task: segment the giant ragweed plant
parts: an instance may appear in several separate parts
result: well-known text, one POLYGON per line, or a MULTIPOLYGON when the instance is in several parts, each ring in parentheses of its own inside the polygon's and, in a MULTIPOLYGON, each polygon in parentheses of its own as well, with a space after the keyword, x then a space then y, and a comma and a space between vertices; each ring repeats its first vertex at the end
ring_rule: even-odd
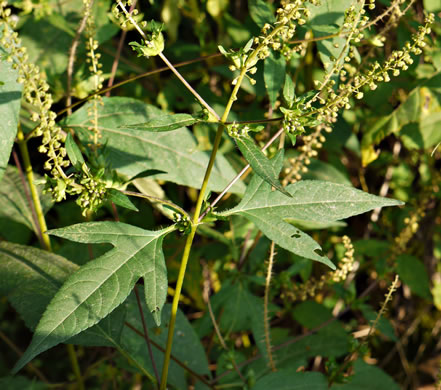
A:
MULTIPOLYGON (((385 306, 393 307, 400 275, 406 299, 411 293, 427 301, 440 292, 435 275, 431 291, 426 269, 418 259, 422 248, 409 242, 427 225, 439 239, 439 218, 426 225, 420 221, 439 209, 437 166, 439 135, 424 130, 440 109, 436 89, 438 61, 425 58, 438 46, 430 39, 439 28, 434 15, 397 0, 380 7, 372 0, 247 1, 250 18, 227 2, 206 2, 204 11, 197 2, 139 5, 132 1, 100 2, 87 0, 61 5, 58 11, 46 12, 48 3, 0 3, 2 86, 5 92, 5 141, 0 148, 0 174, 5 182, 5 218, 34 226, 43 249, 32 248, 32 241, 0 242, 0 283, 10 303, 34 332, 30 345, 12 370, 15 374, 43 352, 65 342, 78 388, 93 380, 72 345, 114 347, 147 382, 147 388, 282 388, 290 384, 312 388, 349 387, 380 375, 379 389, 397 386, 387 374, 362 360, 379 353, 378 336, 397 340, 390 322, 385 319, 385 306), (26 29, 39 29, 47 16, 49 29, 70 43, 70 49, 52 69, 49 60, 39 61, 26 29), (178 15, 190 15, 198 22, 206 15, 208 28, 197 22, 198 50, 220 53, 190 61, 211 65, 188 70, 172 63, 196 47, 186 44, 187 22, 178 15), (87 222, 57 225, 70 201, 75 200, 87 222), (412 195, 412 180, 425 192, 414 213, 398 207, 379 213, 384 206, 402 206, 412 195), (131 82, 130 73, 157 66, 160 60, 175 78, 168 80, 157 69, 146 73, 150 81, 131 82), (406 72, 424 82, 397 95, 387 86, 398 83, 406 72), (403 168, 396 163, 402 144, 410 150, 418 149, 425 157, 410 153, 403 168), (386 289, 395 277, 384 305, 369 294, 376 289, 386 289), (51 230, 47 230, 45 214, 51 205, 37 184, 59 204, 49 211, 51 230), (89 96, 79 101, 77 80, 82 74, 90 81, 81 85, 89 96), (16 169, 7 166, 15 138, 23 161, 13 152, 16 169), (389 163, 383 182, 368 172, 371 165, 380 171, 389 163), (393 132, 397 138, 392 155, 383 140, 393 132), (341 220, 374 210, 371 220, 341 220), (350 312, 359 313, 347 324, 338 318, 350 312), (183 34, 173 46, 171 41, 181 22, 183 34), (111 74, 108 68, 113 50, 112 39, 117 43, 111 74), (37 139, 44 162, 32 152, 37 139), (33 167, 41 167, 44 177, 36 180, 33 167), (410 164, 417 165, 419 177, 412 176, 410 164), (16 191, 21 203, 8 196, 8 191, 16 191), (416 137, 408 130, 410 125, 419 126, 416 137), (395 34, 401 34, 396 43, 387 42, 395 34), (110 244, 113 248, 104 253, 101 244, 110 244), (112 78, 108 88, 102 88, 106 77, 112 78), (359 332, 368 337, 361 343, 357 340, 359 332), (114 75, 123 80, 112 87, 114 75), (386 115, 372 125, 372 117, 386 115), (412 116, 402 113, 411 106, 412 116), (137 288, 143 283, 143 298, 137 288), (155 21, 161 14, 166 23, 155 21), (358 289, 369 282, 365 292, 358 289), (69 244, 74 253, 67 256, 69 244)), ((117 361, 115 369, 128 374, 127 364, 117 361)), ((39 379, 49 382, 37 367, 39 379)), ((436 276, 441 270, 430 262, 436 276)), ((392 319, 398 327, 403 318, 392 319)))

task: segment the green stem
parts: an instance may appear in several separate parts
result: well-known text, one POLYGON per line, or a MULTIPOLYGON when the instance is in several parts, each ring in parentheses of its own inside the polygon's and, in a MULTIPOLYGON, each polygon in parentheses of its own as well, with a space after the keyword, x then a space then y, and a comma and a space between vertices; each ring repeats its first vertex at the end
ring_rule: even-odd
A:
POLYGON ((225 123, 234 102, 237 98, 237 94, 248 69, 247 64, 252 62, 258 54, 267 44, 271 39, 284 25, 275 28, 257 48, 250 54, 241 70, 226 106, 224 113, 220 119, 209 162, 205 174, 200 192, 197 201, 193 217, 191 230, 186 241, 179 271, 175 294, 173 299, 166 348, 160 386, 160 390, 166 390, 168 373, 175 325, 178 307, 187 265, 193 241, 199 221, 202 206, 212 169, 214 165, 216 155, 221 141, 225 123))
POLYGON ((237 93, 247 70, 245 65, 238 78, 220 121, 216 134, 210 158, 196 204, 195 211, 193 217, 191 230, 187 238, 184 249, 177 281, 175 294, 173 299, 167 340, 163 368, 161 377, 160 390, 166 390, 168 373, 175 325, 178 307, 187 265, 193 241, 197 228, 204 198, 215 159, 221 141, 225 123, 232 106, 236 98, 237 93))
POLYGON ((73 371, 77 379, 78 389, 81 390, 85 390, 84 384, 79 365, 75 349, 73 345, 71 344, 67 344, 66 346, 73 371))
POLYGON ((22 158, 24 171, 26 175, 28 182, 31 194, 32 201, 35 209, 39 226, 37 227, 41 233, 39 236, 42 240, 41 244, 46 250, 51 251, 51 246, 50 237, 46 234, 47 228, 45 219, 44 214, 37 189, 34 183, 34 176, 26 140, 24 139, 24 135, 20 125, 18 128, 17 135, 18 144, 22 158))

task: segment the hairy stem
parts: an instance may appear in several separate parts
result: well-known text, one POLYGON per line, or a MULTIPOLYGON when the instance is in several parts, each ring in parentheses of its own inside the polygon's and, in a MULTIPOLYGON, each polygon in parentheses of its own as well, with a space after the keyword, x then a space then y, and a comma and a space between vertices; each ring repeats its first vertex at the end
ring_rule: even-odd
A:
POLYGON ((209 178, 214 164, 216 155, 221 141, 225 123, 233 103, 236 99, 236 95, 240 87, 241 82, 247 70, 243 70, 232 92, 224 112, 221 118, 215 138, 210 158, 196 204, 195 211, 193 216, 191 229, 186 241, 180 267, 175 293, 172 304, 171 316, 169 324, 168 334, 161 381, 161 385, 160 390, 166 390, 169 365, 175 325, 178 306, 181 293, 187 265, 192 245, 199 221, 203 202, 208 185, 209 178))
POLYGON ((271 339, 270 334, 270 327, 268 313, 268 305, 270 286, 273 265, 274 261, 275 251, 275 245, 274 241, 271 242, 270 253, 268 263, 267 273, 265 285, 264 302, 264 323, 265 343, 268 356, 268 362, 269 366, 272 371, 276 371, 276 368, 272 353, 271 339))
MULTIPOLYGON (((83 31, 86 26, 87 20, 89 16, 90 18, 90 13, 85 11, 84 15, 78 27, 70 48, 69 51, 68 63, 66 72, 67 74, 67 78, 66 105, 69 107, 72 103, 72 99, 71 95, 72 79, 74 67, 75 57, 80 38, 83 31)), ((68 108, 68 114, 70 115, 72 114, 72 110, 68 108)), ((92 7, 92 2, 89 6, 92 7)), ((89 7, 86 4, 85 7, 89 7)))

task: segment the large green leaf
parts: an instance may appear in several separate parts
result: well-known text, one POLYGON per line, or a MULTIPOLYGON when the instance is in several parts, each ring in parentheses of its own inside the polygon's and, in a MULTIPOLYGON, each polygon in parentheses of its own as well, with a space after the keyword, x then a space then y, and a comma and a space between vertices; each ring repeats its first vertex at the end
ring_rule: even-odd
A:
MULTIPOLYGON (((131 177, 149 169, 156 169, 167 172, 153 176, 156 178, 174 182, 183 185, 200 188, 209 159, 208 153, 198 150, 196 140, 188 129, 182 128, 172 131, 158 133, 147 131, 123 128, 121 127, 149 121, 153 118, 164 116, 164 112, 152 106, 135 99, 118 97, 112 98, 103 98, 103 106, 99 106, 98 113, 98 125, 103 137, 102 142, 107 145, 109 153, 108 159, 114 168, 121 174, 131 177)), ((222 155, 218 154, 209 183, 210 190, 221 191, 234 177, 236 173, 222 155)), ((88 115, 89 104, 86 104, 71 116, 67 118, 64 125, 74 129, 84 141, 89 140, 90 117, 88 115)), ((244 185, 240 182, 232 188, 232 192, 243 193, 244 185)))
MULTIPOLYGON (((399 201, 375 196, 345 185, 320 181, 302 181, 289 185, 286 189, 293 197, 288 197, 277 191, 272 191, 271 186, 258 176, 255 175, 250 183, 242 200, 236 207, 220 214, 224 216, 240 215, 255 223, 258 228, 269 238, 282 247, 296 254, 306 258, 321 262, 332 268, 336 268, 327 257, 321 254, 321 247, 308 235, 286 222, 286 219, 291 219, 323 223, 332 222, 360 214, 378 207, 392 206, 403 204, 399 201)), ((274 166, 280 171, 282 161, 279 157, 274 166)))
MULTIPOLYGON (((291 196, 282 186, 278 179, 279 171, 277 171, 272 163, 249 136, 235 138, 236 143, 241 152, 252 168, 254 172, 268 183, 273 186, 279 191, 285 195, 291 197, 291 196)), ((282 157, 283 159, 283 151, 281 151, 282 157)))
MULTIPOLYGON (((0 188, 0 220, 12 220, 25 226, 37 233, 38 229, 32 216, 29 201, 26 196, 26 192, 21 178, 17 169, 12 166, 8 166, 0 188)), ((49 210, 53 203, 49 194, 42 194, 42 186, 37 187, 43 210, 45 213, 49 210)), ((40 178, 40 176, 34 174, 36 180, 40 178)))
POLYGON ((379 368, 368 364, 359 359, 354 364, 354 375, 348 379, 348 383, 342 384, 335 384, 330 388, 333 390, 369 390, 373 389, 380 390, 399 390, 400 388, 396 382, 392 378, 379 368))
POLYGON ((11 64, 1 57, 5 53, 0 47, 0 119, 1 117, 0 126, 0 181, 5 173, 10 156, 12 148, 17 131, 19 113, 22 91, 22 85, 17 82, 18 71, 12 69, 11 64))
POLYGON ((159 325, 161 309, 165 302, 167 287, 167 276, 164 258, 162 251, 162 241, 165 235, 174 230, 174 226, 157 231, 150 231, 122 223, 108 222, 90 222, 51 231, 53 235, 84 243, 111 243, 115 248, 98 258, 86 264, 68 278, 47 307, 35 331, 31 344, 14 368, 15 372, 40 353, 72 337, 96 324, 110 313, 124 301, 139 278, 144 278, 146 303, 159 325))
MULTIPOLYGON (((78 266, 62 257, 40 249, 11 243, 3 242, 0 246, 0 294, 6 296, 11 304, 31 330, 35 329, 46 307, 67 278, 78 269, 78 266)), ((124 310, 116 310, 97 324, 69 340, 70 343, 85 345, 102 346, 112 346, 113 344, 108 342, 108 338, 118 339, 124 322, 124 310)))
POLYGON ((282 370, 277 372, 273 372, 259 379, 252 388, 252 390, 266 390, 270 389, 285 390, 302 390, 307 389, 322 390, 326 390, 328 386, 326 378, 323 374, 316 372, 297 372, 293 369, 289 370, 282 370))

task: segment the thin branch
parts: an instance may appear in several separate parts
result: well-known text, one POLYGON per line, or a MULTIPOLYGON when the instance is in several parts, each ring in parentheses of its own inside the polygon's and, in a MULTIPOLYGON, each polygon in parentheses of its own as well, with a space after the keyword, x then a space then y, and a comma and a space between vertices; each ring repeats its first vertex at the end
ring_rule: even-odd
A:
POLYGON ((273 372, 276 371, 276 368, 272 353, 271 339, 270 332, 270 326, 268 314, 268 306, 270 286, 271 279, 275 253, 275 245, 274 241, 271 242, 270 253, 268 263, 267 274, 265 283, 264 304, 264 323, 265 343, 268 356, 268 363, 270 368, 273 372))
MULTIPOLYGON (((280 344, 272 348, 273 353, 274 352, 296 343, 305 338, 316 333, 323 328, 332 323, 350 311, 352 307, 352 302, 336 315, 318 326, 303 334, 295 337, 280 344)), ((368 295, 374 288, 378 286, 378 281, 374 281, 359 295, 359 299, 360 299, 368 295)), ((262 354, 257 354, 257 355, 239 364, 239 368, 246 366, 253 362, 262 358, 262 354)), ((227 370, 218 376, 211 382, 213 385, 224 377, 232 372, 232 370, 227 370)))
MULTIPOLYGON (((85 27, 86 27, 87 19, 92 15, 86 10, 80 23, 78 27, 70 48, 66 73, 67 73, 67 77, 66 104, 68 107, 71 106, 72 101, 71 92, 72 79, 74 67, 75 57, 81 35, 85 27)), ((90 5, 84 5, 85 8, 91 8, 93 4, 93 0, 91 0, 90 5)), ((71 109, 68 109, 68 114, 71 115, 72 111, 71 109)))
MULTIPOLYGON (((211 288, 210 273, 207 264, 204 262, 202 262, 203 268, 204 285, 203 292, 203 298, 208 308, 210 317, 217 336, 223 348, 224 348, 228 353, 229 349, 225 342, 224 338, 223 338, 216 320, 214 313, 212 309, 210 298, 210 292, 211 288)), ((234 356, 231 356, 231 362, 233 365, 234 369, 244 384, 246 384, 246 380, 242 374, 235 360, 234 356)))
MULTIPOLYGON (((214 110, 198 93, 185 79, 165 56, 161 51, 158 55, 167 66, 185 86, 196 98, 216 119, 220 120, 219 116, 214 110)), ((117 0, 118 4, 124 12, 126 16, 131 23, 139 33, 144 39, 144 40, 149 41, 143 30, 139 27, 138 23, 134 20, 123 4, 120 0, 117 0)))
POLYGON ((140 314, 142 324, 144 333, 144 339, 145 339, 148 350, 149 356, 150 357, 153 368, 157 382, 158 386, 160 385, 160 379, 155 360, 153 354, 151 346, 151 341, 148 334, 148 331, 145 320, 142 307, 140 298, 138 290, 136 284, 134 288, 138 307, 140 314))
MULTIPOLYGON (((122 50, 125 40, 127 34, 127 30, 123 30, 120 39, 118 43, 117 51, 115 55, 114 61, 112 65, 111 74, 107 85, 108 87, 112 87, 115 77, 119 62, 121 55, 122 50)), ((136 5, 137 1, 138 0, 133 0, 132 4, 129 10, 129 14, 131 14, 136 5)), ((106 91, 106 96, 109 97, 110 95, 110 90, 106 91)))
MULTIPOLYGON (((9 339, 4 332, 0 330, 0 339, 10 348, 16 353, 18 357, 22 357, 23 353, 13 342, 13 341, 9 339)), ((41 371, 31 363, 27 363, 27 367, 29 367, 29 369, 35 373, 38 378, 47 384, 49 384, 49 381, 41 371)))
MULTIPOLYGON (((169 70, 170 69, 166 66, 151 71, 145 72, 136 76, 131 77, 125 80, 115 84, 113 86, 104 88, 102 90, 94 92, 87 97, 76 102, 69 106, 64 108, 57 112, 57 117, 58 116, 79 105, 86 102, 92 98, 96 95, 104 94, 112 89, 117 88, 124 85, 136 80, 156 74, 169 70)), ((182 67, 184 66, 203 61, 216 57, 218 57, 221 55, 216 53, 216 54, 201 57, 191 60, 181 62, 173 65, 176 68, 182 67)), ((28 140, 31 131, 26 138, 28 140)))
POLYGON ((156 197, 135 192, 123 190, 121 192, 127 195, 131 196, 138 197, 150 200, 151 202, 160 203, 161 203, 170 207, 174 209, 183 215, 190 219, 190 217, 186 211, 174 203, 170 201, 156 197))

